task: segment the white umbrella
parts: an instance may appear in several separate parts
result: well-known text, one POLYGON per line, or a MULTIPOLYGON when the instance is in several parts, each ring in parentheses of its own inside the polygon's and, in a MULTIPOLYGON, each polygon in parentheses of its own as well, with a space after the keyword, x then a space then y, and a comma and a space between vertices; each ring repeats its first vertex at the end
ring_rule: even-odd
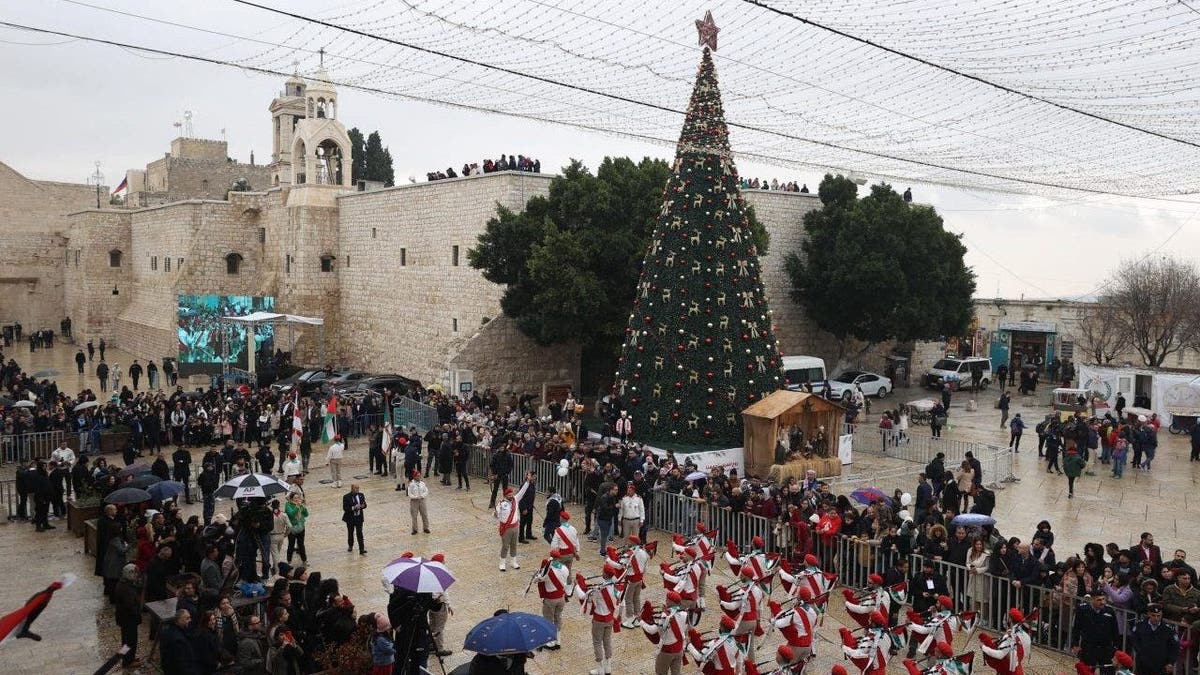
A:
POLYGON ((251 473, 235 477, 219 487, 215 493, 215 497, 240 499, 245 498, 264 498, 287 492, 289 488, 288 484, 273 477, 263 474, 251 473))
POLYGON ((101 404, 96 401, 86 401, 75 406, 73 410, 75 411, 79 411, 99 406, 101 404))
POLYGON ((15 403, 12 407, 19 408, 30 408, 35 407, 35 403, 32 401, 26 400, 22 400, 15 403))
POLYGON ((687 481, 693 481, 707 478, 707 474, 702 471, 696 471, 687 475, 685 479, 687 481))

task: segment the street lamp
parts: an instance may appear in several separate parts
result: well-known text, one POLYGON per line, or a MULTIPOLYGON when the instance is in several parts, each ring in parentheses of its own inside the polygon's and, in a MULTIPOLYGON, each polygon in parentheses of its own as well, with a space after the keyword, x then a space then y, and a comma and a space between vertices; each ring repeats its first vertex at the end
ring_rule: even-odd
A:
POLYGON ((104 175, 100 172, 101 161, 95 161, 95 172, 88 178, 88 182, 95 185, 96 191, 96 208, 101 209, 101 187, 104 181, 104 175))

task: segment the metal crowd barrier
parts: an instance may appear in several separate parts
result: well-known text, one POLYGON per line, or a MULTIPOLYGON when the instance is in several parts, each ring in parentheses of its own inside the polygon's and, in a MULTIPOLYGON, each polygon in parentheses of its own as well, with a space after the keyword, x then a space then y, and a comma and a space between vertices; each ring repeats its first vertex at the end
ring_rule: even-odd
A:
POLYGON ((6 480, 0 481, 0 503, 3 504, 5 520, 12 520, 18 516, 18 498, 15 479, 6 480))
MULTIPOLYGON (((0 464, 15 462, 23 463, 38 459, 48 459, 51 453, 66 436, 66 432, 59 430, 40 432, 34 432, 22 434, 11 434, 0 436, 0 464)), ((71 437, 78 437, 73 433, 71 437)))
POLYGON ((416 427, 420 433, 424 433, 438 424, 438 418, 436 409, 407 397, 400 396, 393 399, 393 417, 395 426, 416 427))

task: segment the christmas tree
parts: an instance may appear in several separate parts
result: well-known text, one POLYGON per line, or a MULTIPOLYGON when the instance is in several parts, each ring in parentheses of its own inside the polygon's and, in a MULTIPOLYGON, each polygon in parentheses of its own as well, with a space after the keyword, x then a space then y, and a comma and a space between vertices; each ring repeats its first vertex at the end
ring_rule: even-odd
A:
POLYGON ((741 410, 782 386, 781 361, 759 267, 731 153, 711 51, 705 47, 686 115, 673 167, 645 260, 619 363, 615 391, 633 418, 634 436, 643 440, 736 447, 742 444, 741 410))

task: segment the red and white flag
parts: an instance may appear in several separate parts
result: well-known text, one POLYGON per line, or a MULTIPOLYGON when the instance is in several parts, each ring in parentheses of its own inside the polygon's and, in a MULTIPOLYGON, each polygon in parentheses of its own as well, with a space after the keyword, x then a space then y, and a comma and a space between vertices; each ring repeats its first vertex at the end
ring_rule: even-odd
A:
POLYGON ((20 637, 24 632, 28 631, 33 622, 45 608, 56 591, 70 585, 76 580, 76 575, 66 573, 63 577, 53 582, 45 589, 35 594, 27 601, 23 607, 0 618, 0 645, 13 637, 20 637))
POLYGON ((301 439, 304 432, 304 428, 299 405, 299 393, 297 390, 293 404, 293 420, 292 427, 291 450, 299 454, 300 450, 301 439))

